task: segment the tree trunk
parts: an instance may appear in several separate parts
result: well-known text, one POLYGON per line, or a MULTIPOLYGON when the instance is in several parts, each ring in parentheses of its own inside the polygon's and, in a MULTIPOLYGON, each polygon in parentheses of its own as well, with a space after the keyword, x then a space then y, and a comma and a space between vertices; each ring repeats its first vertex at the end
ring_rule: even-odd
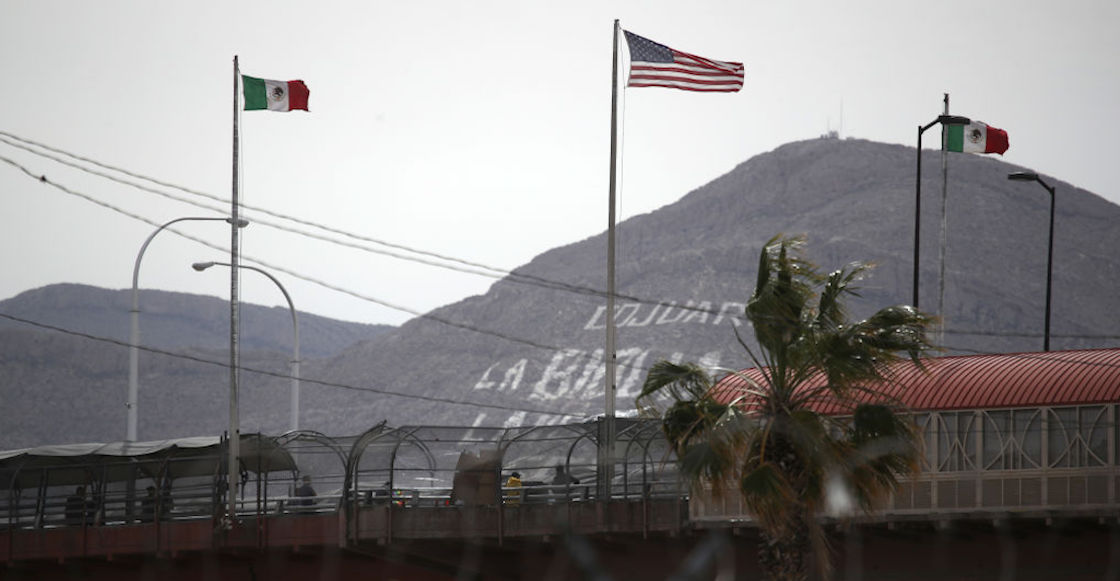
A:
POLYGON ((787 534, 774 538, 762 530, 758 556, 764 579, 770 581, 808 581, 809 575, 812 549, 807 525, 802 516, 790 516, 794 520, 788 524, 787 534))

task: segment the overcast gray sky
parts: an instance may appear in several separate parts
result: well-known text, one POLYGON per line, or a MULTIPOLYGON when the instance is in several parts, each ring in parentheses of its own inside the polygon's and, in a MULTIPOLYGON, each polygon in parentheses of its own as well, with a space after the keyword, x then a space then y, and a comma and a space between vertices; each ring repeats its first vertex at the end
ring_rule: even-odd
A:
MULTIPOLYGON (((844 136, 914 146, 916 127, 937 117, 946 91, 953 111, 1007 130, 1012 144, 1004 158, 1120 202, 1120 188, 1109 178, 1120 131, 1120 4, 1104 0, 762 2, 730 1, 446 1, 198 2, 6 0, 0 20, 0 76, 5 84, 0 130, 228 200, 231 191, 232 59, 239 54, 243 74, 272 79, 304 79, 311 90, 310 113, 247 112, 242 116, 243 198, 248 205, 330 226, 334 229, 504 269, 516 268, 543 251, 599 233, 606 228, 612 23, 617 17, 625 28, 679 50, 746 64, 746 87, 736 94, 702 94, 656 88, 632 89, 624 93, 621 218, 656 210, 762 152, 839 128, 844 136)), ((1 162, 0 299, 51 283, 74 282, 128 289, 137 250, 155 226, 40 183, 1 162)), ((418 313, 485 291, 495 280, 319 241, 256 223, 244 233, 244 254, 347 292, 276 272, 300 310, 353 321, 398 324, 418 313)), ((0 142, 1 155, 56 183, 157 223, 190 215, 218 215, 68 168, 0 142)), ((143 260, 140 286, 228 297, 228 276, 218 271, 193 272, 192 261, 228 259, 228 255, 167 233, 156 238, 143 260)), ((246 272, 242 299, 281 306, 284 298, 265 278, 246 272)), ((228 226, 198 222, 181 229, 221 247, 229 244, 228 226)))

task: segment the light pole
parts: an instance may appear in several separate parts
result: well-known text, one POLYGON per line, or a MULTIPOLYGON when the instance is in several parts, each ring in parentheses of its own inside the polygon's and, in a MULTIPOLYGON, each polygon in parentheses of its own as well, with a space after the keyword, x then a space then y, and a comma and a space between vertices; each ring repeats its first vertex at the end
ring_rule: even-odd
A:
POLYGON ((1019 181, 1035 181, 1047 190, 1050 196, 1050 207, 1049 230, 1046 289, 1045 323, 1044 338, 1044 351, 1050 351, 1051 307, 1053 247, 1055 208, 1055 188, 1049 185, 1041 179, 1037 173, 1031 172, 1015 172, 1008 175, 1008 180, 1019 181))
MULTIPOLYGON (((160 226, 146 238, 140 249, 135 260, 132 278, 130 321, 130 352, 129 385, 128 399, 126 403, 127 413, 127 441, 134 442, 137 438, 138 398, 138 366, 139 322, 138 278, 140 265, 147 248, 156 235, 173 224, 184 221, 224 221, 232 225, 232 220, 228 218, 214 217, 181 217, 167 222, 160 226)), ((244 220, 238 220, 238 227, 244 228, 248 223, 244 220)))
POLYGON ((913 305, 916 309, 919 305, 920 239, 921 191, 922 157, 922 136, 924 132, 939 123, 943 125, 967 125, 971 123, 970 119, 966 117, 949 115, 941 115, 924 126, 918 125, 917 142, 916 195, 915 202, 915 219, 913 252, 914 250, 913 269, 913 305))
MULTIPOLYGON (((290 430, 295 431, 299 429, 300 364, 299 339, 299 329, 297 311, 289 294, 283 285, 271 274, 261 268, 239 263, 238 268, 251 270, 259 273, 270 279, 279 288, 289 305, 293 326, 293 358, 290 365, 291 373, 291 391, 290 395, 291 409, 290 430)), ((217 262, 193 262, 192 269, 201 272, 213 266, 220 266, 231 267, 231 263, 217 262)))

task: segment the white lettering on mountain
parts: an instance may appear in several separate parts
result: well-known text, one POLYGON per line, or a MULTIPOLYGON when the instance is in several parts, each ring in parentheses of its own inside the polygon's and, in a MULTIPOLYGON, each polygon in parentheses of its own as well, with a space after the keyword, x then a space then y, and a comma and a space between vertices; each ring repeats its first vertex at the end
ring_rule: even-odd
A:
MULTIPOLYGON (((713 308, 713 302, 688 300, 683 307, 676 301, 655 304, 625 303, 617 307, 614 316, 616 327, 629 327, 640 328, 652 325, 687 324, 705 324, 718 325, 726 321, 731 321, 733 325, 738 326, 742 324, 741 316, 745 307, 744 303, 731 301, 723 302, 717 312, 713 308)), ((599 305, 584 326, 584 330, 601 330, 606 328, 606 306, 599 305)))
MULTIPOLYGON (((532 382, 532 390, 527 399, 533 401, 550 401, 564 400, 577 401, 601 398, 604 392, 605 366, 603 360, 603 348, 590 351, 571 348, 555 351, 538 378, 532 382)), ((628 407, 639 394, 647 373, 652 349, 631 346, 617 352, 617 369, 618 377, 616 399, 621 407, 628 407)), ((503 371, 499 370, 500 362, 489 366, 474 386, 474 390, 516 391, 525 378, 530 360, 522 358, 503 371), (500 382, 496 379, 500 372, 502 378, 500 382)), ((705 354, 698 361, 699 365, 710 370, 718 369, 721 357, 721 351, 713 351, 705 354)), ((667 359, 675 363, 685 360, 685 354, 675 351, 667 359)))

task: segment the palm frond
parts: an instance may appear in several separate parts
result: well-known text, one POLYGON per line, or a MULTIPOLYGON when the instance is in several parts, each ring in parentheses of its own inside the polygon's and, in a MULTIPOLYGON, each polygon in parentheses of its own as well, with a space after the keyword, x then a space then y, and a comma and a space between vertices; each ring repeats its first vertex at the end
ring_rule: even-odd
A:
POLYGON ((866 272, 872 268, 870 264, 855 262, 831 273, 821 290, 819 296, 816 320, 815 322, 818 327, 829 329, 838 327, 847 321, 847 311, 841 299, 846 295, 859 296, 857 291, 852 285, 858 280, 862 278, 866 272))
POLYGON ((674 400, 693 399, 699 399, 705 396, 713 385, 712 376, 702 367, 693 363, 676 363, 662 359, 652 365, 637 399, 641 401, 665 389, 674 400))
POLYGON ((664 414, 662 421, 662 428, 669 442, 680 455, 694 442, 713 438, 712 429, 718 425, 730 406, 706 398, 699 400, 686 400, 674 402, 664 414))
POLYGON ((897 305, 881 309, 863 322, 856 324, 854 332, 860 336, 867 345, 881 353, 905 352, 911 360, 918 362, 921 355, 933 348, 926 332, 935 321, 934 317, 926 314, 909 305, 897 305))
POLYGON ((804 237, 776 237, 769 240, 760 255, 759 272, 755 290, 747 304, 746 315, 754 327, 756 338, 764 349, 774 352, 783 351, 786 346, 797 338, 802 315, 813 295, 812 289, 818 278, 816 267, 801 256, 801 248, 804 242, 804 237))
POLYGON ((707 482, 714 484, 725 482, 729 476, 733 475, 738 467, 734 460, 734 454, 728 453, 727 442, 716 439, 699 441, 683 450, 679 456, 681 473, 691 480, 707 482))

